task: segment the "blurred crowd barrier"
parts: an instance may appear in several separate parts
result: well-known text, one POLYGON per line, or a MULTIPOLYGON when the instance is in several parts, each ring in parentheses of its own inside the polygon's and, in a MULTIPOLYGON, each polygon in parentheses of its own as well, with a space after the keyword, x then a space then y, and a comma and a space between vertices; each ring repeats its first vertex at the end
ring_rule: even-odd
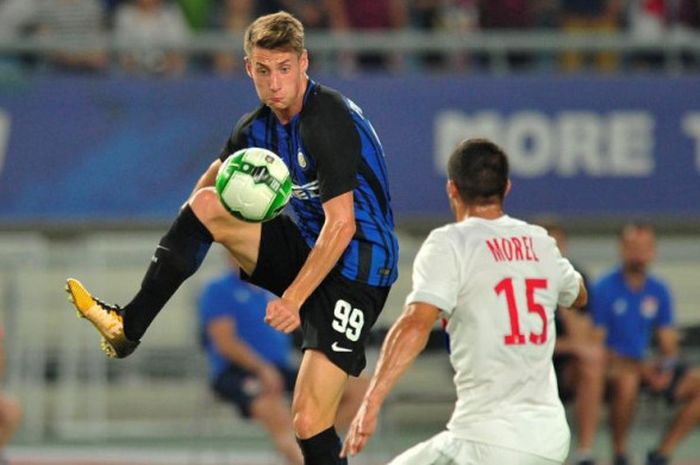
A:
MULTIPOLYGON (((587 72, 609 75, 625 73, 648 74, 694 74, 700 70, 700 31, 681 28, 667 31, 660 35, 647 36, 623 32, 598 32, 585 30, 568 33, 560 31, 507 29, 458 32, 453 31, 387 30, 323 32, 308 32, 305 44, 310 54, 310 70, 349 77, 365 74, 491 74, 514 73, 533 74, 552 73, 571 74, 587 72)), ((244 75, 242 32, 231 35, 218 32, 203 32, 182 40, 174 40, 164 36, 147 42, 131 36, 81 34, 73 36, 6 37, 0 34, 0 76, 9 77, 24 74, 128 75, 173 78, 189 75, 218 75, 226 78, 244 75), (89 69, 83 64, 56 64, 56 57, 93 55, 96 49, 104 57, 98 69, 89 69), (126 55, 142 57, 141 61, 153 62, 154 71, 130 72, 119 58, 126 55), (177 73, 167 73, 163 60, 174 53, 181 58, 177 73), (223 56, 231 63, 229 72, 223 72, 211 64, 223 56)))

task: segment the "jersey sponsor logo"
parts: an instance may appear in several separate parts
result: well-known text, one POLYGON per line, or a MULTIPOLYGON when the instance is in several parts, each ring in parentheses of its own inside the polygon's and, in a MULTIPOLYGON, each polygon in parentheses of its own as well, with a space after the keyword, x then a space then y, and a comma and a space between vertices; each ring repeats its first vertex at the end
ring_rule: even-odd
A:
POLYGON ((318 179, 314 181, 300 186, 298 185, 292 185, 292 194, 296 199, 306 200, 320 197, 320 191, 318 179))
POLYGON ((352 352, 352 349, 339 346, 337 341, 334 341, 331 346, 331 349, 335 352, 352 352))

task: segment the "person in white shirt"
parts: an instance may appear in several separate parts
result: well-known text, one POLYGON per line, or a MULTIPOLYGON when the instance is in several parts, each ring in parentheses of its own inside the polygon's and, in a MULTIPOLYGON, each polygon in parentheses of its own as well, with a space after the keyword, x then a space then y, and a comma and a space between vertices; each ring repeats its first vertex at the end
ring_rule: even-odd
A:
POLYGON ((552 359, 555 341, 554 313, 558 306, 578 308, 586 304, 587 293, 580 275, 560 253, 554 241, 543 228, 510 217, 503 212, 503 201, 510 188, 507 156, 496 144, 484 139, 470 139, 459 144, 449 159, 447 189, 450 205, 457 221, 432 231, 417 254, 413 270, 413 289, 407 298, 404 312, 391 328, 383 344, 378 364, 363 402, 352 423, 341 453, 343 457, 360 453, 375 430, 378 414, 383 402, 399 378, 424 348, 434 323, 442 316, 446 318, 457 399, 455 409, 445 431, 411 448, 391 461, 391 465, 461 464, 500 465, 506 464, 539 465, 563 463, 569 451, 570 433, 558 394, 552 359))
POLYGON ((187 58, 178 48, 186 43, 190 34, 186 21, 179 5, 166 3, 162 0, 132 0, 131 2, 122 4, 117 8, 115 16, 114 35, 117 40, 134 47, 120 54, 120 62, 124 70, 130 73, 141 74, 182 75, 187 68, 187 58))

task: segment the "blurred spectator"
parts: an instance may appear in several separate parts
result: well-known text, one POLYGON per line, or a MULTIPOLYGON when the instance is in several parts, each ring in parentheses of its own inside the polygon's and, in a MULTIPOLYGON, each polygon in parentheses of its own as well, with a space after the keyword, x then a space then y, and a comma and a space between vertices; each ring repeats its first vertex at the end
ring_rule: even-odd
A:
MULTIPOLYGON (((421 31, 432 32, 468 33, 478 29, 478 23, 477 0, 414 0, 411 10, 411 26, 421 31)), ((427 68, 434 71, 441 70, 461 71, 470 65, 470 58, 468 54, 460 52, 447 54, 438 52, 431 52, 418 55, 419 62, 422 68, 427 68)))
MULTIPOLYGON (((671 32, 682 32, 700 29, 700 1, 696 0, 629 0, 627 12, 627 20, 630 32, 635 37, 647 43, 654 44, 671 32)), ((665 54, 661 52, 648 52, 633 53, 630 60, 632 67, 638 70, 654 70, 662 69, 665 64, 665 54)), ((686 65, 697 64, 697 57, 691 54, 684 54, 683 59, 686 65)))
MULTIPOLYGON (((654 43, 662 38, 667 31, 667 21, 665 0, 631 0, 628 5, 627 16, 627 20, 629 32, 635 37, 648 43, 654 43)), ((660 68, 663 66, 664 56, 663 52, 657 52, 646 51, 630 54, 630 62, 633 68, 640 69, 660 68)))
MULTIPOLYGON (((553 360, 561 401, 566 403, 574 399, 575 405, 574 410, 576 426, 576 447, 574 453, 574 464, 579 465, 594 465, 593 451, 603 398, 605 365, 603 344, 595 337, 589 305, 576 310, 560 308, 555 314, 555 323, 557 336, 553 360)), ((567 257, 568 247, 568 240, 566 232, 560 225, 550 220, 542 222, 542 225, 555 240, 562 255, 567 257)), ((583 272, 584 285, 588 288, 588 281, 583 272)), ((581 272, 581 268, 575 264, 575 268, 581 272)))
POLYGON ((616 465, 628 465, 627 448, 629 428, 632 422, 639 390, 644 385, 651 393, 661 396, 671 405, 680 405, 671 425, 666 429, 660 442, 647 456, 647 465, 666 465, 675 449, 700 421, 700 370, 691 368, 680 360, 677 331, 674 327, 672 300, 669 288, 663 281, 649 272, 648 268, 655 257, 656 247, 656 234, 652 225, 644 223, 629 223, 622 228, 619 241, 622 264, 603 277, 594 286, 592 306, 595 325, 608 350, 612 396, 610 416, 616 465), (650 357, 652 336, 656 336, 658 347, 657 358, 650 357))
POLYGON ((529 0, 479 0, 478 4, 479 10, 479 22, 482 29, 488 30, 492 29, 507 30, 513 30, 532 29, 534 22, 533 17, 532 2, 529 0))
POLYGON ((120 64, 127 72, 152 74, 177 75, 183 73, 186 67, 186 59, 184 54, 176 49, 187 40, 189 33, 183 14, 177 5, 169 5, 160 0, 133 0, 127 4, 121 5, 117 8, 114 30, 115 36, 120 43, 126 43, 136 48, 120 53, 120 64))
MULTIPOLYGON (((201 335, 206 350, 210 368, 210 387, 223 400, 236 407, 243 417, 256 421, 266 430, 278 451, 284 456, 288 465, 303 465, 301 450, 294 439, 291 414, 285 395, 293 391, 299 365, 293 360, 294 351, 292 336, 274 329, 264 321, 267 303, 276 297, 270 292, 239 279, 239 268, 237 262, 227 253, 230 267, 225 273, 209 282, 201 293, 198 304, 201 335)), ((335 425, 343 431, 347 428, 359 405, 366 390, 368 381, 366 377, 349 377, 340 404, 335 425)))
MULTIPOLYGON (((242 44, 242 36, 246 28, 252 21, 256 14, 256 5, 254 0, 223 0, 218 12, 214 15, 213 22, 214 27, 231 35, 231 39, 236 41, 242 44)), ((229 74, 239 71, 243 69, 243 51, 236 54, 229 52, 225 52, 217 53, 214 58, 214 66, 216 71, 220 74, 229 74)))
POLYGON ((24 0, 0 0, 0 38, 5 39, 20 37, 23 28, 27 26, 35 15, 35 6, 32 1, 24 0))
MULTIPOLYGON (((428 33, 435 32, 443 28, 441 20, 441 8, 442 0, 414 0, 410 13, 410 23, 411 27, 419 31, 428 33)), ((441 53, 432 52, 418 55, 418 59, 421 66, 433 70, 445 67, 445 56, 441 53)))
MULTIPOLYGON (((400 30, 408 25, 409 13, 407 3, 403 0, 326 0, 327 9, 329 14, 331 30, 338 32, 362 32, 400 30)), ((356 68, 366 71, 382 71, 399 69, 402 64, 402 56, 398 53, 387 54, 379 52, 368 52, 355 55, 346 54, 341 58, 343 71, 352 71, 356 68)))
POLYGON ((700 0, 680 0, 680 6, 678 14, 678 22, 681 27, 697 31, 700 27, 700 0))
POLYGON ((113 25, 113 21, 116 10, 119 5, 126 2, 128 0, 102 0, 102 2, 106 18, 107 25, 111 28, 113 25))
MULTIPOLYGON (((224 0, 212 9, 210 24, 215 30, 227 32, 236 43, 242 42, 241 38, 246 28, 256 16, 272 13, 281 10, 288 11, 301 20, 306 30, 327 28, 329 23, 326 0, 224 0)), ((214 68, 220 74, 228 74, 243 71, 243 53, 222 52, 214 55, 214 68)), ((180 0, 181 2, 204 1, 206 0, 180 0)))
MULTIPOLYGON (((480 28, 486 32, 495 30, 500 31, 525 31, 533 29, 536 23, 535 20, 534 2, 531 0, 479 0, 479 22, 480 28)), ((521 70, 531 68, 533 63, 533 58, 532 53, 520 51, 509 52, 506 57, 510 70, 521 70)))
MULTIPOLYGON (((680 0, 680 6, 677 19, 677 29, 682 32, 686 31, 696 33, 700 33, 700 0, 680 0)), ((682 57, 685 67, 692 70, 698 70, 700 67, 700 55, 696 52, 683 52, 682 57)))
POLYGON ((329 1, 334 2, 338 0, 277 0, 279 4, 279 8, 289 12, 298 18, 303 23, 306 30, 321 30, 330 28, 330 21, 328 9, 328 5, 329 1))
MULTIPOLYGON (((27 29, 30 22, 34 15, 34 4, 25 0, 0 0, 0 40, 17 40, 27 35, 27 29)), ((26 58, 20 55, 0 55, 0 73, 15 73, 20 70, 21 64, 26 58)))
POLYGON ((79 50, 69 50, 52 53, 46 59, 48 65, 55 70, 75 72, 91 72, 107 70, 108 62, 108 54, 104 48, 98 45, 86 48, 86 44, 95 44, 106 38, 105 17, 103 6, 100 0, 22 0, 33 7, 30 23, 35 34, 48 40, 58 40, 79 47, 79 50))
POLYGON ((215 8, 214 7, 215 0, 177 0, 187 24, 192 32, 200 32, 209 28, 212 12, 215 8))
MULTIPOLYGON (((574 34, 586 33, 593 34, 610 34, 618 32, 621 26, 622 10, 622 0, 561 0, 561 24, 564 32, 574 34)), ((568 72, 580 71, 587 67, 587 61, 592 60, 598 71, 609 72, 614 71, 618 65, 618 56, 612 52, 600 52, 593 54, 585 54, 575 51, 566 51, 563 56, 563 69, 568 72)))

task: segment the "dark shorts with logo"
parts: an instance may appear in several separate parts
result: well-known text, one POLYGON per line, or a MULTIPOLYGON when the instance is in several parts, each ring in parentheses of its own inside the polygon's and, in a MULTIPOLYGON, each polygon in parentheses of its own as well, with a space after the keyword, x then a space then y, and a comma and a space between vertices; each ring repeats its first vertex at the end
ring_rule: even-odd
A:
MULTIPOLYGON (((371 329, 383 307, 389 292, 390 287, 377 287, 348 280, 334 268, 302 306, 301 310, 302 350, 313 349, 321 351, 336 365, 350 375, 358 376, 366 365, 365 345, 371 329)), ((273 220, 263 223, 257 267, 252 275, 241 274, 242 279, 267 289, 279 296, 287 289, 305 262, 310 250, 294 222, 287 215, 281 215, 273 220)))
MULTIPOLYGON (((262 392, 262 386, 255 374, 235 365, 231 365, 214 380, 211 385, 212 390, 222 399, 236 406, 242 416, 248 419, 251 415, 251 406, 253 402, 262 392)), ((284 366, 276 366, 284 382, 285 391, 289 393, 293 391, 297 374, 297 370, 293 368, 284 366)))

